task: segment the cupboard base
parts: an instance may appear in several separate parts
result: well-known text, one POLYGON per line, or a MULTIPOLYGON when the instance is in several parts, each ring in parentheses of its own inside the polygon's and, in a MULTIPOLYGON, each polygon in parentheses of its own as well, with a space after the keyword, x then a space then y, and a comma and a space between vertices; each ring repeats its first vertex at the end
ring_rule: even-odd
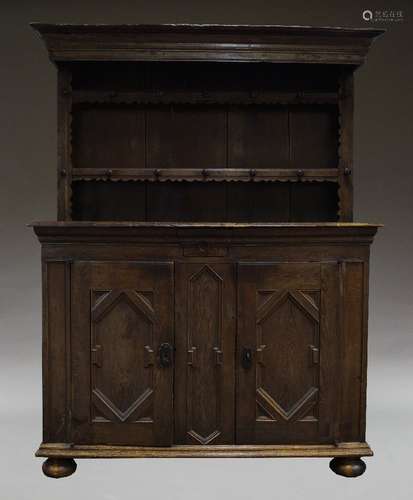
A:
MULTIPOLYGON (((62 443, 42 443, 36 454, 37 457, 62 458, 164 458, 248 458, 327 457, 332 457, 336 458, 347 457, 351 458, 365 456, 372 456, 373 452, 367 443, 359 442, 355 443, 341 443, 337 445, 223 445, 209 446, 179 445, 168 447, 143 447, 100 445, 73 445, 62 443)), ((331 467, 334 472, 339 473, 331 467)))

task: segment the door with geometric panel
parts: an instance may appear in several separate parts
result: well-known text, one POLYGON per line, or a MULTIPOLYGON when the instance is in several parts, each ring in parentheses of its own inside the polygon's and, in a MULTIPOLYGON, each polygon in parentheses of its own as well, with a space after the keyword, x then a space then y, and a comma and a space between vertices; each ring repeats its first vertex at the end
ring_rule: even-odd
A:
POLYGON ((135 445, 170 445, 172 440, 173 376, 172 356, 173 336, 173 264, 169 262, 75 262, 72 266, 71 295, 71 361, 73 382, 71 432, 73 443, 97 443, 135 445))
POLYGON ((208 445, 234 444, 234 413, 235 335, 236 331, 235 302, 235 266, 230 263, 181 262, 176 264, 176 311, 175 315, 176 327, 175 390, 174 399, 175 429, 174 444, 208 445))
POLYGON ((336 377, 338 362, 338 318, 339 292, 337 263, 263 263, 240 263, 238 267, 238 330, 237 353, 239 364, 237 380, 237 422, 236 439, 238 444, 273 444, 328 443, 334 440, 334 425, 339 383, 336 377))

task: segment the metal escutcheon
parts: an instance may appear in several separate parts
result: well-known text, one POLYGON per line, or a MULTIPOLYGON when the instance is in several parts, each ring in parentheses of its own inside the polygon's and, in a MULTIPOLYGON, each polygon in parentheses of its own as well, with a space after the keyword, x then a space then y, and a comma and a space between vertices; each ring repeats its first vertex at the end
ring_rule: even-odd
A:
POLYGON ((162 343, 159 348, 159 360, 161 367, 167 367, 171 366, 172 362, 173 354, 173 350, 172 346, 168 343, 162 343))
POLYGON ((252 349, 248 348, 243 348, 241 358, 241 362, 244 369, 248 369, 251 368, 253 360, 253 356, 252 349))

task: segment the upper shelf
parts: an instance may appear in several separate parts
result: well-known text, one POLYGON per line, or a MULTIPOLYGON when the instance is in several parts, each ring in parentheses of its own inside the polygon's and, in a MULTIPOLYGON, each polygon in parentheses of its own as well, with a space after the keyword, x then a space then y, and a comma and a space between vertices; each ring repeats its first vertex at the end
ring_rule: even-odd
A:
POLYGON ((201 61, 234 62, 310 63, 359 65, 363 63, 372 40, 382 34, 384 30, 364 28, 257 25, 170 24, 152 25, 80 25, 31 23, 32 27, 41 34, 47 46, 51 60, 58 62, 63 61, 201 61))
POLYGON ((78 91, 76 90, 72 92, 72 102, 75 104, 81 103, 124 104, 205 104, 235 104, 239 105, 280 104, 338 104, 338 96, 337 92, 311 92, 247 91, 164 91, 149 90, 135 91, 78 91))
MULTIPOLYGON (((138 168, 134 169, 123 168, 113 169, 91 168, 77 168, 72 170, 72 180, 128 181, 185 181, 189 182, 198 181, 216 182, 223 181, 234 181, 243 182, 276 181, 280 182, 287 181, 293 182, 306 181, 323 181, 338 182, 340 173, 338 168, 298 169, 285 168, 283 169, 240 169, 226 168, 216 169, 212 168, 204 169, 173 168, 159 169, 138 168)), ((345 171, 344 175, 350 175, 351 171, 345 171)))

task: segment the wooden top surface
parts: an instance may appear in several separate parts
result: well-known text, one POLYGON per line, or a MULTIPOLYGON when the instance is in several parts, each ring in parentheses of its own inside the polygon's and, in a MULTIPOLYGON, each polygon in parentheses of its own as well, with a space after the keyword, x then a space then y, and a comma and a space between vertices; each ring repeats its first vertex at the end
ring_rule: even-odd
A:
POLYGON ((174 33, 227 33, 234 34, 246 33, 277 34, 295 36, 312 36, 316 35, 325 36, 334 36, 338 37, 352 35, 369 38, 374 38, 384 33, 384 29, 321 26, 283 25, 260 25, 238 24, 193 24, 189 23, 165 24, 81 24, 59 23, 46 23, 34 22, 30 24, 33 28, 41 33, 81 34, 96 33, 174 33))
POLYGON ((294 244, 298 242, 312 242, 316 244, 326 243, 339 244, 345 241, 353 243, 370 244, 379 226, 374 224, 354 223, 244 223, 227 222, 225 223, 213 222, 97 222, 57 221, 59 222, 35 222, 30 225, 42 243, 82 243, 86 242, 117 243, 135 243, 150 242, 158 244, 169 243, 181 244, 200 240, 229 243, 239 242, 242 244, 247 241, 256 243, 267 242, 279 243, 284 242, 294 244))
POLYGON ((382 29, 360 28, 265 25, 187 24, 161 24, 157 25, 143 24, 106 25, 102 24, 61 24, 31 23, 32 27, 39 32, 46 44, 51 60, 56 62, 69 61, 192 61, 302 63, 341 64, 359 65, 363 63, 372 40, 383 33, 382 29))
POLYGON ((375 228, 384 227, 380 224, 375 224, 355 222, 322 222, 294 223, 258 222, 176 222, 155 222, 133 221, 103 221, 99 222, 91 221, 37 221, 29 224, 29 227, 72 228, 186 228, 190 229, 195 228, 225 228, 229 229, 233 228, 237 229, 244 228, 297 228, 375 228))

